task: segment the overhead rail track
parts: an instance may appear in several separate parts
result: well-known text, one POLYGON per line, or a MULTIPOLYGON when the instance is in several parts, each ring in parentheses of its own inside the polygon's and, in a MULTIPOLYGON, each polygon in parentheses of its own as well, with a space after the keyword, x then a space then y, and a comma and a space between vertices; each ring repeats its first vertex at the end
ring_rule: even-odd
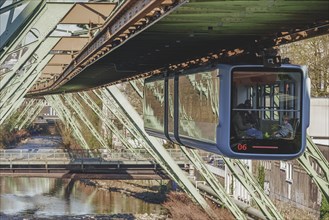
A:
POLYGON ((126 41, 135 36, 147 28, 155 23, 185 2, 187 1, 171 0, 163 0, 159 1, 151 0, 145 0, 143 1, 125 1, 111 18, 104 25, 100 31, 91 41, 87 46, 83 48, 82 52, 78 54, 70 64, 66 66, 59 78, 50 81, 51 85, 46 88, 37 84, 31 91, 31 93, 39 93, 45 91, 49 91, 49 89, 55 89, 62 85, 71 79, 84 69, 93 64, 100 58, 104 56, 120 46, 126 41))
POLYGON ((329 33, 328 4, 324 1, 311 2, 307 1, 282 1, 254 2, 250 5, 250 1, 203 1, 199 0, 189 2, 172 0, 171 1, 125 1, 116 12, 111 16, 91 42, 86 45, 72 62, 66 66, 60 77, 50 81, 46 87, 44 82, 37 84, 29 91, 29 95, 37 95, 66 92, 81 91, 140 78, 165 71, 181 71, 191 68, 216 63, 244 62, 248 61, 259 62, 261 52, 284 44, 329 33), (140 12, 129 18, 129 14, 134 7, 140 8, 140 12))

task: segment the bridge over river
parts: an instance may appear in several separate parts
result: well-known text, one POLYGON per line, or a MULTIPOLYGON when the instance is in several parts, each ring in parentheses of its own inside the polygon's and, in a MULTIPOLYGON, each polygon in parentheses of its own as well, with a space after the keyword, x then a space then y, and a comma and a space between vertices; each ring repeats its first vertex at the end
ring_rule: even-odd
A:
MULTIPOLYGON (((164 171, 144 149, 137 149, 133 152, 121 151, 111 151, 108 149, 86 150, 72 150, 41 148, 33 149, 12 149, 0 151, 0 176, 24 176, 47 177, 73 178, 78 179, 84 178, 95 179, 164 179, 168 178, 164 171)), ((180 150, 174 150, 172 149, 168 151, 182 169, 188 169, 189 165, 188 160, 180 150)))

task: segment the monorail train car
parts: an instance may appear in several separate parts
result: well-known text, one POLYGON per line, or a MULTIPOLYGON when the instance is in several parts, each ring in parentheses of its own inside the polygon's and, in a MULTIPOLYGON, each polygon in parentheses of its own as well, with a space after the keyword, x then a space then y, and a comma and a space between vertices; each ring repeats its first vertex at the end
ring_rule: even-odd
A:
POLYGON ((159 75, 153 76, 145 80, 144 93, 144 128, 148 134, 161 138, 167 139, 178 144, 219 154, 233 158, 254 159, 276 159, 283 160, 295 158, 302 154, 306 146, 306 130, 309 125, 310 91, 310 81, 307 75, 307 68, 303 66, 285 64, 278 67, 266 67, 262 65, 220 65, 213 67, 201 68, 179 73, 159 75))

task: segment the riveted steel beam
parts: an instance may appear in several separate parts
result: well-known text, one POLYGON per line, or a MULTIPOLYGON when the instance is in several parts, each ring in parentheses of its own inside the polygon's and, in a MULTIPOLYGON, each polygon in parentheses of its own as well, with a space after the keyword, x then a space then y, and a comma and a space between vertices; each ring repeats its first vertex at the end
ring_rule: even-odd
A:
POLYGON ((307 140, 307 147, 305 151, 302 156, 297 159, 300 164, 319 188, 324 196, 325 196, 326 200, 329 201, 329 164, 328 162, 319 149, 308 135, 307 140))
POLYGON ((114 86, 106 88, 116 102, 119 107, 126 115, 134 126, 140 133, 140 134, 145 140, 149 144, 145 147, 153 157, 154 153, 158 159, 160 164, 164 165, 163 167, 183 189, 197 202, 198 202, 211 217, 216 218, 215 214, 204 199, 193 185, 188 179, 184 172, 180 169, 176 163, 159 141, 155 138, 149 135, 144 131, 143 126, 143 121, 139 114, 135 111, 133 107, 121 92, 114 86))
POLYGON ((24 96, 27 92, 33 85, 33 83, 37 80, 40 75, 42 69, 50 59, 52 55, 48 55, 48 56, 41 58, 40 57, 40 61, 39 65, 35 65, 34 68, 30 68, 24 75, 23 77, 18 76, 17 78, 10 83, 9 87, 2 91, 1 92, 3 99, 1 97, 0 109, 0 113, 2 117, 0 120, 0 124, 2 124, 7 117, 20 106, 23 101, 24 96))
POLYGON ((18 124, 22 123, 23 119, 27 117, 28 112, 30 112, 32 108, 36 103, 36 100, 34 99, 30 99, 26 102, 28 103, 24 106, 24 108, 20 113, 19 115, 11 126, 11 130, 15 129, 16 127, 18 130, 18 124))
POLYGON ((75 137, 80 144, 82 148, 86 149, 90 149, 90 148, 81 131, 81 127, 80 125, 73 114, 70 110, 70 109, 65 106, 65 104, 59 96, 55 95, 49 95, 44 97, 47 101, 55 110, 57 112, 60 119, 64 124, 69 126, 72 130, 75 137))
MULTIPOLYGON (((106 126, 107 127, 114 133, 125 147, 135 155, 137 156, 137 154, 134 146, 130 143, 128 141, 120 131, 118 128, 105 113, 95 102, 88 94, 87 92, 80 92, 79 95, 89 107, 93 110, 106 126)), ((108 110, 109 112, 110 108, 106 103, 106 98, 104 97, 97 97, 102 101, 104 108, 108 110)), ((116 117, 118 117, 117 114, 116 117)))
POLYGON ((37 100, 37 101, 27 113, 27 114, 22 122, 18 127, 18 131, 19 130, 26 126, 29 126, 32 122, 37 116, 41 111, 44 108, 45 104, 44 100, 37 100))
POLYGON ((1 28, 5 28, 4 32, 1 34, 0 49, 0 54, 4 52, 6 50, 2 51, 1 50, 9 43, 15 40, 24 27, 38 10, 40 7, 44 6, 45 2, 46 1, 36 1, 21 0, 14 2, 11 4, 0 9, 0 13, 1 19, 8 19, 7 24, 6 26, 1 28), (9 16, 7 18, 5 14, 8 10, 12 14, 17 12, 18 7, 23 6, 21 5, 27 4, 24 8, 14 20, 9 16))
POLYGON ((71 94, 62 95, 63 98, 66 102, 71 108, 75 113, 88 128, 91 133, 104 148, 108 148, 108 146, 106 142, 103 137, 102 137, 94 126, 90 121, 84 111, 85 111, 77 99, 71 94))
MULTIPOLYGON (((18 96, 17 90, 22 89, 23 85, 26 85, 26 82, 30 76, 34 73, 38 75, 39 77, 39 74, 43 68, 48 62, 52 56, 53 55, 47 56, 48 53, 54 45, 58 42, 60 38, 49 38, 45 40, 30 58, 34 60, 34 62, 27 67, 22 68, 22 73, 18 74, 16 73, 15 77, 12 78, 2 89, 0 93, 0 97, 2 101, 1 105, 0 103, 0 108, 2 108, 5 103, 8 99, 13 97, 13 95, 18 96)), ((26 89, 30 89, 30 86, 29 88, 26 89)))
POLYGON ((33 30, 37 35, 37 39, 34 43, 27 45, 27 50, 19 60, 14 65, 12 69, 4 75, 0 82, 0 92, 14 76, 17 71, 21 68, 36 51, 42 42, 47 38, 49 34, 55 27, 62 18, 69 10, 73 4, 48 3, 39 14, 33 20, 30 25, 27 25, 25 29, 17 39, 10 45, 7 50, 0 55, 0 64, 3 65, 7 58, 5 55, 10 53, 17 48, 23 46, 20 45, 27 36, 29 31, 33 30))
POLYGON ((264 192, 259 184, 247 168, 245 164, 240 160, 223 157, 223 159, 226 165, 232 173, 244 187, 249 193, 267 219, 281 219, 283 220, 283 217, 269 198, 264 192))

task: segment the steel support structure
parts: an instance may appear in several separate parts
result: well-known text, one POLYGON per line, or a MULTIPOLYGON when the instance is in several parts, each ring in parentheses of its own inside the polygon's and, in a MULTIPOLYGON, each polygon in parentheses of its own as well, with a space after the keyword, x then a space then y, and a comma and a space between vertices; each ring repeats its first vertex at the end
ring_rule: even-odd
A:
POLYGON ((247 190, 262 212, 267 219, 275 219, 279 220, 280 219, 284 219, 280 213, 261 187, 258 182, 249 171, 246 167, 246 164, 245 164, 240 160, 223 157, 223 159, 226 165, 232 173, 245 188, 247 190))
POLYGON ((80 144, 82 148, 89 150, 90 148, 81 131, 81 127, 72 113, 65 105, 65 104, 58 95, 47 95, 49 96, 45 96, 45 98, 49 104, 53 107, 58 114, 59 118, 67 125, 67 123, 72 130, 73 134, 80 144))
POLYGON ((32 122, 37 116, 41 111, 44 108, 45 104, 44 100, 37 100, 27 113, 24 119, 20 124, 18 127, 18 130, 22 129, 25 126, 27 126, 31 124, 32 122))
POLYGON ((15 129, 16 127, 18 130, 18 124, 22 123, 23 118, 26 118, 28 113, 29 112, 31 111, 33 106, 36 104, 36 100, 32 99, 30 99, 26 102, 28 103, 24 106, 24 108, 16 119, 11 126, 11 130, 15 129))
POLYGON ((144 80, 142 79, 135 79, 137 80, 133 80, 129 81, 130 84, 134 89, 138 95, 142 98, 143 98, 143 94, 144 80), (139 88, 140 86, 141 88, 141 89, 139 88), (138 85, 139 84, 141 85, 138 85))
MULTIPOLYGON (((88 94, 87 92, 80 92, 79 95, 84 101, 95 113, 102 121, 105 125, 109 129, 114 133, 125 147, 137 157, 138 157, 136 150, 135 152, 135 147, 130 143, 127 140, 120 131, 117 127, 105 114, 102 110, 88 94)), ((104 107, 108 110, 113 110, 106 104, 106 100, 103 99, 105 98, 100 97, 100 101, 101 100, 104 107)), ((117 114, 116 117, 118 118, 117 114)))
POLYGON ((77 99, 71 94, 62 95, 63 98, 66 103, 67 104, 68 104, 75 113, 88 128, 91 133, 104 148, 108 148, 108 146, 106 142, 103 137, 99 133, 97 130, 90 121, 85 113, 84 109, 83 108, 77 99))
POLYGON ((197 202, 201 205, 204 209, 212 218, 216 218, 216 215, 198 191, 190 181, 185 174, 179 167, 163 146, 158 139, 148 135, 143 128, 143 121, 140 115, 136 111, 119 89, 114 86, 112 86, 105 89, 111 97, 115 101, 117 105, 120 109, 126 116, 132 126, 138 131, 140 135, 147 144, 144 145, 148 151, 167 172, 171 176, 173 180, 177 182, 182 188, 185 191, 197 202))
POLYGON ((5 14, 5 13, 9 11, 8 17, 7 19, 7 23, 5 27, 5 30, 1 36, 0 47, 0 55, 1 53, 2 48, 4 48, 10 41, 10 40, 14 38, 13 36, 18 35, 34 14, 38 11, 39 7, 42 7, 45 3, 44 1, 24 0, 19 0, 11 4, 1 8, 0 11, 0 16, 5 14), (18 16, 13 19, 13 15, 16 13, 20 6, 22 6, 25 5, 25 7, 21 11, 18 16))
POLYGON ((225 190, 220 184, 218 180, 213 173, 212 174, 206 166, 205 166, 204 162, 198 153, 197 150, 191 149, 189 149, 184 146, 180 146, 181 149, 205 179, 206 181, 210 186, 212 190, 216 193, 217 197, 220 201, 224 207, 229 209, 236 219, 247 219, 245 215, 243 213, 234 202, 231 197, 227 194, 225 190))
POLYGON ((297 159, 299 163, 304 169, 319 188, 324 196, 325 196, 326 200, 329 201, 329 164, 328 162, 319 149, 309 136, 307 138, 307 147, 305 151, 302 156, 297 159))
MULTIPOLYGON (((120 122, 120 123, 124 125, 125 127, 135 139, 136 140, 137 140, 139 145, 146 149, 149 148, 149 144, 145 139, 141 134, 134 124, 130 120, 126 115, 126 114, 120 107, 113 98, 110 92, 109 92, 105 89, 101 89, 98 91, 94 91, 94 92, 98 98, 99 97, 102 101, 103 99, 103 103, 107 108, 107 109, 111 111, 120 122)), ((155 152, 152 156, 157 161, 161 161, 161 157, 160 159, 155 152)), ((170 174, 172 173, 168 173, 173 179, 174 177, 170 174)), ((161 164, 161 166, 166 166, 166 164, 161 164)))
POLYGON ((40 46, 30 58, 29 56, 29 64, 25 65, 23 65, 27 63, 21 64, 24 66, 23 67, 19 69, 19 73, 16 73, 6 85, 2 87, 0 97, 2 101, 0 105, 1 108, 5 102, 19 89, 24 85, 24 83, 30 76, 34 72, 38 69, 39 70, 41 70, 36 73, 37 74, 41 71, 44 66, 41 66, 41 64, 47 65, 45 64, 48 64, 43 61, 45 57, 46 57, 48 53, 59 40, 61 38, 49 38, 43 42, 40 46))
MULTIPOLYGON (((196 150, 189 149, 184 146, 180 146, 181 150, 190 161, 194 165, 210 186, 212 190, 216 193, 217 197, 224 207, 228 208, 234 216, 238 219, 246 219, 246 217, 239 208, 232 200, 230 196, 226 193, 225 189, 221 186, 218 180, 213 173, 212 174, 206 166, 205 166, 204 162, 196 150)), ((133 84, 131 83, 131 84, 141 99, 142 97, 143 99, 143 93, 141 93, 139 87, 137 86, 135 81, 131 81, 129 82, 134 82, 133 84)), ((142 86, 143 88, 144 84, 140 79, 137 79, 141 82, 139 82, 142 86)))
MULTIPOLYGON (((252 195, 263 214, 269 219, 283 219, 276 208, 272 202, 268 197, 263 191, 259 184, 254 178, 250 172, 246 169, 244 164, 239 160, 235 160, 223 157, 223 159, 233 174, 238 180, 248 191, 252 195)), ((240 215, 239 211, 236 211, 237 205, 231 205, 232 201, 228 200, 226 192, 221 189, 222 188, 215 180, 213 175, 204 165, 204 163, 197 153, 192 150, 189 150, 181 146, 182 150, 194 165, 200 172, 217 195, 220 195, 219 199, 231 210, 231 212, 237 215, 240 215), (225 197, 222 197, 224 193, 225 197)), ((239 219, 241 217, 236 217, 239 219)))
POLYGON ((17 47, 21 48, 20 45, 27 36, 30 30, 34 30, 38 33, 37 40, 32 43, 28 45, 23 45, 27 47, 27 50, 22 57, 20 57, 11 70, 3 75, 0 82, 0 92, 14 76, 17 71, 21 68, 36 51, 41 43, 46 39, 51 31, 55 28, 58 23, 72 7, 73 3, 68 4, 52 3, 47 3, 45 7, 42 7, 41 11, 35 15, 31 22, 25 28, 22 32, 5 51, 5 53, 0 54, 0 64, 4 64, 7 55, 15 51, 17 47))
POLYGON ((14 77, 13 77, 1 91, 0 96, 1 100, 0 107, 0 113, 3 117, 0 120, 0 125, 18 106, 19 100, 22 99, 27 92, 33 85, 40 75, 43 68, 48 62, 52 57, 54 55, 47 55, 51 49, 59 40, 59 38, 48 38, 42 43, 36 52, 34 56, 35 62, 28 68, 23 70, 22 76, 18 74, 14 77))

